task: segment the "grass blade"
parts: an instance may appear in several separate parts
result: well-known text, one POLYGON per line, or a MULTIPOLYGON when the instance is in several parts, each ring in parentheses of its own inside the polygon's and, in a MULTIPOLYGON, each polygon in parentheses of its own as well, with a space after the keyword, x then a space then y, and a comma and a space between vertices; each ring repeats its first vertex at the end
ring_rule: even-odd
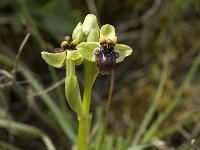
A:
POLYGON ((125 143, 122 137, 118 137, 116 143, 116 150, 125 150, 126 148, 125 147, 125 143))
POLYGON ((0 127, 7 128, 8 130, 12 130, 12 134, 13 133, 17 135, 22 136, 24 134, 28 134, 29 138, 31 136, 34 138, 40 137, 42 139, 46 146, 48 150, 55 150, 55 146, 54 145, 50 139, 44 132, 37 128, 32 126, 21 123, 16 122, 14 121, 2 119, 0 119, 0 127))
MULTIPOLYGON (((40 96, 43 101, 51 111, 54 116, 55 119, 58 123, 67 137, 72 141, 70 142, 76 143, 77 136, 71 123, 69 119, 67 119, 54 102, 50 96, 45 93, 43 94, 40 95, 40 96)), ((38 79, 35 79, 31 73, 27 68, 23 66, 19 63, 18 66, 19 70, 20 70, 22 75, 28 80, 32 88, 37 92, 43 91, 43 88, 37 80, 38 79)), ((7 56, 0 53, 0 62, 7 64, 9 66, 14 66, 14 62, 7 56)))
POLYGON ((112 150, 113 149, 114 137, 111 135, 106 135, 104 139, 103 146, 102 150, 112 150))
POLYGON ((200 52, 199 52, 195 59, 186 76, 181 86, 178 90, 174 98, 167 108, 166 108, 164 112, 159 115, 157 119, 154 123, 150 128, 143 138, 142 141, 142 143, 145 143, 149 141, 152 137, 158 128, 164 121, 174 109, 177 106, 181 99, 184 93, 188 88, 190 84, 190 83, 194 77, 195 74, 200 64, 200 52))
POLYGON ((169 59, 167 57, 165 61, 164 60, 163 71, 161 75, 159 85, 155 95, 152 101, 152 103, 144 118, 141 123, 140 127, 133 141, 133 146, 137 145, 140 140, 142 136, 145 132, 156 110, 161 98, 164 88, 167 78, 167 75, 169 63, 169 59))
POLYGON ((1 149, 10 150, 23 150, 19 148, 10 144, 11 143, 7 143, 3 141, 0 141, 0 149, 3 148, 1 149))

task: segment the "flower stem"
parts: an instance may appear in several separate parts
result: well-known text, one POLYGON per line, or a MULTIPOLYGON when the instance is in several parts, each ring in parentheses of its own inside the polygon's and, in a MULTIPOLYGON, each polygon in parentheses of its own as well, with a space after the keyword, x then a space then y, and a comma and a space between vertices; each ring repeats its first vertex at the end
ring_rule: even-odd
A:
POLYGON ((84 80, 84 88, 83 103, 83 108, 86 114, 87 117, 89 114, 90 105, 91 97, 92 84, 91 83, 91 76, 89 75, 85 75, 84 80))
POLYGON ((90 106, 91 96, 92 87, 93 83, 97 76, 98 72, 95 64, 88 61, 84 61, 84 86, 83 103, 83 107, 86 117, 83 119, 79 119, 79 123, 78 140, 78 150, 85 150, 89 149, 87 147, 88 127, 88 119, 90 106))
POLYGON ((87 118, 81 119, 79 119, 79 123, 78 138, 78 150, 87 150, 87 141, 88 127, 88 116, 87 118))
MULTIPOLYGON (((87 144, 88 128, 88 120, 90 104, 91 96, 91 90, 92 86, 91 85, 90 75, 85 73, 84 76, 84 87, 83 104, 83 108, 86 115, 86 118, 84 119, 80 119, 79 122, 78 140, 78 150, 87 150, 87 144)), ((87 72, 86 69, 85 72, 87 72)))
POLYGON ((66 76, 73 75, 75 75, 75 62, 71 60, 67 59, 66 60, 66 76))

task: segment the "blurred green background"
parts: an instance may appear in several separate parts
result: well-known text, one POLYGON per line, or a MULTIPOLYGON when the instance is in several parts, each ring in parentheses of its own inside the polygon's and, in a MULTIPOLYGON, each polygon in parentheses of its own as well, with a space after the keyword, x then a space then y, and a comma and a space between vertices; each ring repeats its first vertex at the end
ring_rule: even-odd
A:
MULTIPOLYGON (((49 51, 59 46, 66 35, 70 35, 78 22, 83 20, 88 13, 96 14, 100 25, 108 23, 115 26, 119 42, 131 46, 134 50, 133 54, 124 61, 116 66, 115 73, 111 76, 105 76, 99 75, 93 89, 91 108, 91 125, 88 140, 91 150, 120 150, 159 149, 163 150, 178 149, 192 150, 200 149, 200 79, 199 75, 200 53, 200 0, 176 0, 172 1, 164 0, 68 0, 0 0, 0 7, 0 149, 17 150, 39 150, 50 149, 69 150, 76 144, 77 130, 77 117, 70 109, 66 102, 64 94, 64 85, 65 69, 52 69, 41 59, 40 51, 49 51), (105 108, 108 103, 108 97, 112 94, 110 108, 105 112, 105 108), (113 92, 108 92, 112 87, 114 78, 114 85, 113 92)), ((83 70, 82 66, 77 66, 77 73, 80 83, 82 83, 83 70)))

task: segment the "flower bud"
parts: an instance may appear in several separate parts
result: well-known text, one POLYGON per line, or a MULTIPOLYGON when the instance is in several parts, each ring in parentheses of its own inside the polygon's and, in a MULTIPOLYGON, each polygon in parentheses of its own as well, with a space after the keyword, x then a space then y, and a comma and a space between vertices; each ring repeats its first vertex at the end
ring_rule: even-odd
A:
POLYGON ((83 29, 80 29, 77 34, 77 38, 76 38, 79 42, 80 43, 86 41, 87 36, 86 36, 82 30, 83 29))
POLYGON ((83 23, 79 22, 73 31, 72 35, 72 39, 78 39, 77 35, 78 35, 79 30, 83 29, 82 28, 82 24, 83 23))
POLYGON ((96 29, 92 29, 89 34, 87 38, 87 42, 98 42, 99 40, 99 28, 94 28, 96 29))
POLYGON ((88 14, 85 18, 82 26, 82 30, 87 37, 92 29, 99 28, 97 21, 97 20, 96 16, 92 14, 88 14))
POLYGON ((86 41, 86 36, 82 30, 82 24, 83 23, 79 22, 73 31, 72 35, 72 39, 75 40, 76 38, 79 42, 83 42, 86 41))

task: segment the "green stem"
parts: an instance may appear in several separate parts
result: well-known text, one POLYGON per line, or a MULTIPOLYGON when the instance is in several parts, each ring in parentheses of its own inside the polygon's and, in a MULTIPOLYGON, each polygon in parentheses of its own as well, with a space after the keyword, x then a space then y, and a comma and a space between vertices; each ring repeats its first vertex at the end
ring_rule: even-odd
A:
POLYGON ((78 139, 78 150, 87 150, 87 141, 88 127, 88 117, 84 119, 80 119, 79 122, 78 139))
POLYGON ((90 104, 91 96, 91 92, 92 88, 90 76, 89 75, 85 75, 84 80, 84 89, 83 104, 83 108, 87 116, 89 115, 90 104))
POLYGON ((90 104, 91 96, 91 88, 92 88, 91 84, 90 75, 86 73, 88 72, 85 69, 84 73, 85 71, 84 78, 84 87, 83 104, 83 108, 86 115, 86 118, 84 119, 79 120, 79 124, 78 139, 78 150, 87 150, 87 143, 88 127, 88 120, 90 104))
MULTIPOLYGON (((92 67, 91 63, 87 62, 85 63, 84 64, 84 89, 83 100, 83 104, 80 105, 82 105, 81 108, 83 108, 83 113, 80 113, 78 116, 79 123, 78 140, 78 150, 87 150, 87 144, 88 126, 88 120, 90 104, 91 95, 92 83, 92 77, 91 70, 92 72, 92 67), (80 115, 80 114, 85 114, 81 116, 80 115)), ((66 62, 66 77, 68 77, 72 75, 75 75, 75 62, 67 59, 66 62)), ((71 104, 73 104, 72 102, 71 104)))
POLYGON ((86 150, 88 149, 87 146, 88 127, 88 119, 90 106, 91 96, 92 87, 93 83, 97 76, 98 72, 97 70, 96 72, 96 65, 93 65, 95 64, 88 61, 84 61, 84 86, 83 103, 83 107, 86 117, 84 119, 80 119, 79 122, 78 140, 78 150, 86 150))
POLYGON ((66 59, 66 76, 73 75, 75 75, 75 62, 69 59, 66 59))
POLYGON ((78 150, 87 150, 87 144, 88 128, 88 120, 90 104, 91 96, 91 91, 92 87, 90 83, 91 83, 90 78, 89 80, 90 76, 85 74, 84 79, 84 89, 83 104, 83 108, 86 115, 86 118, 84 119, 79 120, 79 124, 78 139, 78 150))

